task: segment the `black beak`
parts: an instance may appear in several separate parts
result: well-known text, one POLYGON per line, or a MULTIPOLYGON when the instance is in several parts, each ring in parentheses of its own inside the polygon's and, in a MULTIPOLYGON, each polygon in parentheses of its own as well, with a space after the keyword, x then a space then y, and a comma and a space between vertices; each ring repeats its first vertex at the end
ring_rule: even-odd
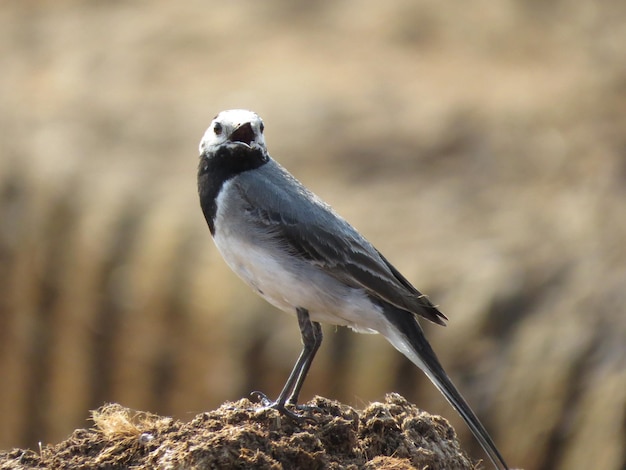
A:
POLYGON ((247 144, 249 146, 255 138, 254 132, 250 123, 243 124, 236 128, 233 132, 230 137, 231 142, 239 142, 247 144))

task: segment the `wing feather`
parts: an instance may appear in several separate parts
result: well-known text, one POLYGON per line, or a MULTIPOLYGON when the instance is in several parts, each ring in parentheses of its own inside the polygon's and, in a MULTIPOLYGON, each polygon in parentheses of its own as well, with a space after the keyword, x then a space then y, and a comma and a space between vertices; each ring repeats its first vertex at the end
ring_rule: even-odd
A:
POLYGON ((440 325, 445 325, 446 316, 420 292, 381 254, 355 229, 316 196, 310 192, 277 163, 273 159, 251 175, 241 174, 241 181, 236 185, 242 199, 247 202, 246 210, 249 220, 280 243, 294 255, 314 265, 349 286, 364 289, 373 300, 388 302, 401 309, 423 317, 440 325), (263 200, 264 204, 258 204, 258 200, 263 200))

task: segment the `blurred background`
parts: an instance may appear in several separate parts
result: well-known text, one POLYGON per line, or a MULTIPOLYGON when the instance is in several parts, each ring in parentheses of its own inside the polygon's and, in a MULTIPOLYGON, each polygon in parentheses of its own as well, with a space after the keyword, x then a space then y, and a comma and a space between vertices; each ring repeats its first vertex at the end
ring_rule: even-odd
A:
MULTIPOLYGON (((270 153, 361 231, 451 318, 446 328, 423 324, 447 371, 492 434, 510 465, 533 469, 626 469, 626 2, 531 1, 287 1, 28 1, 2 1, 0 20, 0 449, 56 442, 87 423, 90 410, 108 402, 185 419, 256 390, 276 396, 301 349, 296 319, 276 311, 235 278, 218 255, 200 210, 196 190, 197 145, 210 120, 223 108, 245 107, 263 116, 270 153)), ((323 395, 360 408, 394 390, 429 412, 441 414, 453 423, 466 449, 476 458, 484 456, 463 423, 422 374, 382 339, 330 326, 301 398, 323 395)))

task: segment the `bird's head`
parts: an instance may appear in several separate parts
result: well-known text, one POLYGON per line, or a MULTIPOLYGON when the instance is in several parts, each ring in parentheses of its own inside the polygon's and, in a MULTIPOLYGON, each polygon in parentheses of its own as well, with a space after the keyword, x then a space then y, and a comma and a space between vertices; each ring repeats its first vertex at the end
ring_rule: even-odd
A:
POLYGON ((225 144, 232 144, 241 145, 250 148, 259 147, 265 151, 266 147, 265 141, 263 133, 264 129, 264 125, 262 119, 255 113, 249 110, 237 109, 221 111, 213 120, 203 136, 199 146, 199 150, 201 155, 215 150, 225 144))

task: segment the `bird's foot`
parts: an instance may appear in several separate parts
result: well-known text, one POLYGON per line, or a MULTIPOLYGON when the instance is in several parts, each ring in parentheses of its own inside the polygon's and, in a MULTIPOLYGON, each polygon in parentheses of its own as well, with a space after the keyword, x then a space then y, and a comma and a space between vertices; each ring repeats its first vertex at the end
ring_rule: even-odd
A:
MULTIPOLYGON (((306 416, 287 409, 286 404, 279 401, 278 400, 274 401, 270 399, 263 392, 255 391, 250 395, 260 402, 261 406, 257 410, 272 409, 277 411, 281 414, 297 422, 308 421, 316 421, 311 417, 306 416)), ((319 408, 315 406, 291 404, 289 406, 304 412, 318 410, 319 408)))

